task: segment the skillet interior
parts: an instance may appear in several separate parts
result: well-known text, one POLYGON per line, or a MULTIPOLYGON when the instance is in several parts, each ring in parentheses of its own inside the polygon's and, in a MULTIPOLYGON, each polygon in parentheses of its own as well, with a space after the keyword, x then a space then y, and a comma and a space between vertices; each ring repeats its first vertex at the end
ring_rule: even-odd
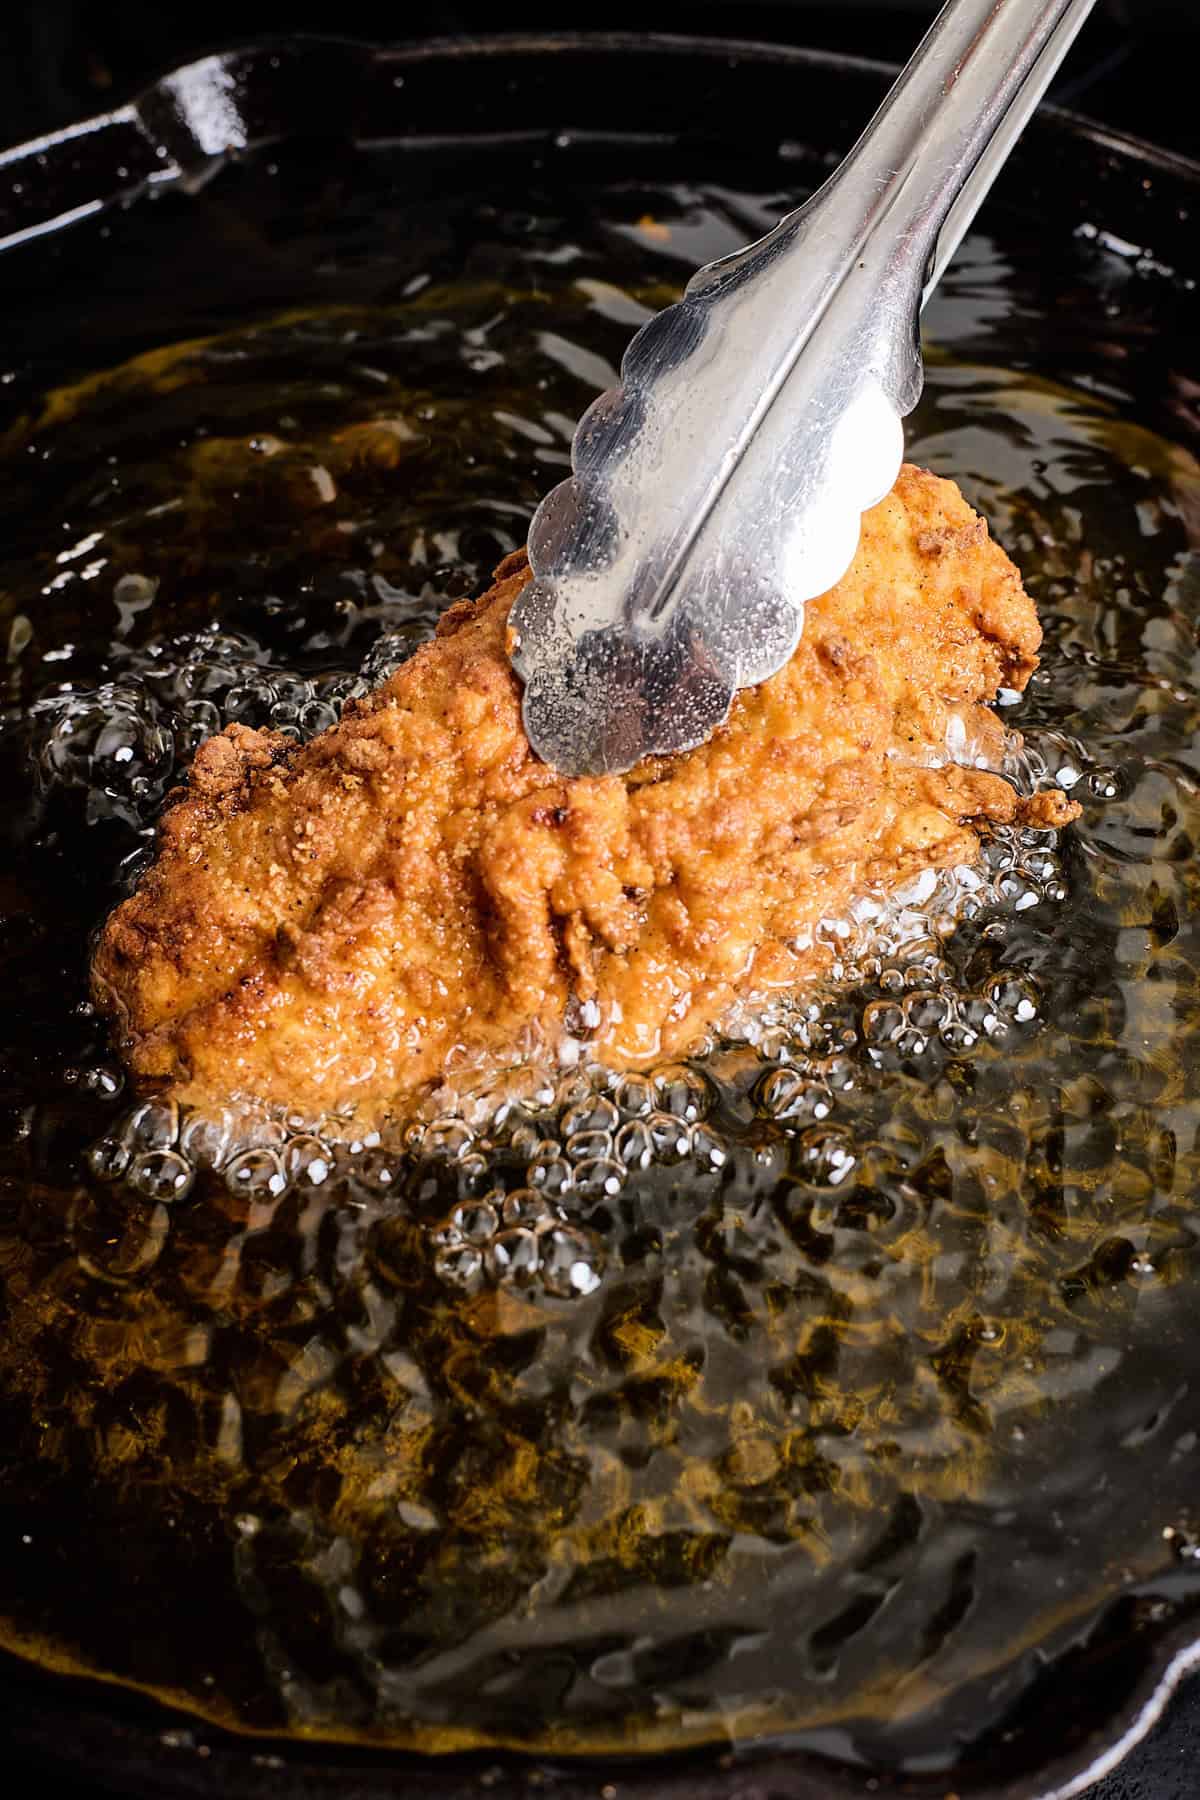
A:
MULTIPOLYGON (((809 75, 801 146, 844 147, 879 88, 878 74, 822 59, 739 52, 733 74, 728 46, 640 48, 556 45, 405 52, 377 58, 338 48, 249 57, 233 90, 246 97, 250 142, 311 117, 315 83, 322 125, 372 144, 400 132, 454 131, 435 178, 471 170, 479 133, 495 128, 498 108, 540 151, 563 124, 562 96, 570 93, 573 129, 611 125, 610 95, 620 88, 623 128, 685 137, 684 166, 715 154, 732 175, 740 157, 762 156, 764 123, 793 116, 800 71, 809 75)), ((33 245, 10 258, 12 317, 22 311, 33 380, 78 332, 80 297, 88 294, 88 326, 80 368, 103 366, 140 347, 163 325, 162 292, 152 271, 172 270, 171 336, 213 326, 212 236, 243 210, 261 226, 240 239, 236 282, 222 281, 222 301, 231 316, 291 303, 313 283, 307 235, 323 206, 313 171, 321 163, 324 181, 368 195, 382 149, 358 159, 320 145, 297 179, 286 224, 276 224, 277 196, 248 166, 232 208, 227 185, 150 212, 141 205, 117 225, 115 239, 98 239, 101 223, 33 245), (89 281, 101 253, 106 275, 98 293, 89 281)), ((1186 251, 1187 172, 1099 144, 1077 128, 1047 122, 1006 181, 1005 198, 1012 212, 1038 219, 1057 255, 1047 255, 1044 285, 1031 302, 1045 335, 1039 357, 1074 354, 1081 310, 1052 305, 1066 283, 1089 318, 1109 304, 1121 308, 1111 339, 1142 359, 1141 386, 1150 422, 1167 432, 1183 395, 1172 383, 1189 304, 1180 285, 1146 271, 1132 293, 1128 260, 1097 258, 1071 234, 1079 224, 1099 225, 1171 262, 1186 251)), ((1050 1757, 1078 1767, 1143 1704, 1179 1641, 1189 1638, 1190 1582, 1174 1575, 1107 1611, 1087 1642, 1072 1651, 1088 1675, 1073 1681, 1062 1666, 1028 1690, 1002 1731, 973 1744, 953 1783, 984 1790, 1003 1774, 1013 1792, 1031 1791, 1032 1770, 1050 1757), (1080 1704, 1079 1716, 1064 1721, 1064 1686, 1080 1704)), ((620 1773, 624 1791, 718 1793, 744 1777, 694 1765, 685 1772, 620 1773)), ((123 1759, 133 1782, 148 1727, 100 1708, 88 1714, 115 1772, 123 1759)), ((176 101, 161 92, 144 109, 154 131, 182 165, 198 172, 217 143, 210 137, 199 156, 182 128, 176 101)), ((826 1768, 814 1776, 810 1749, 770 1768, 771 1791, 801 1793, 850 1778, 826 1768)), ((22 1718, 15 1732, 51 1743, 54 1701, 13 1673, 22 1718)), ((244 1792, 273 1780, 237 1748, 216 1749, 227 1787, 244 1792)), ((54 213, 45 185, 61 178, 57 152, 43 176, 22 166, 18 202, 54 213)), ((413 1792, 475 1786, 478 1772, 424 1765, 413 1773, 413 1792)), ((564 149, 581 181, 602 172, 617 148, 583 144, 564 149)), ((335 1757, 313 1752, 301 1765, 315 1792, 347 1766, 335 1757)), ((128 125, 114 125, 122 145, 120 168, 133 169, 128 125)), ((376 1767, 364 1761, 350 1778, 369 1790, 376 1767)), ((98 181, 104 138, 97 157, 83 159, 82 176, 98 181)), ((405 163, 410 193, 432 177, 405 163)), ((396 1792, 394 1761, 386 1782, 396 1792)))

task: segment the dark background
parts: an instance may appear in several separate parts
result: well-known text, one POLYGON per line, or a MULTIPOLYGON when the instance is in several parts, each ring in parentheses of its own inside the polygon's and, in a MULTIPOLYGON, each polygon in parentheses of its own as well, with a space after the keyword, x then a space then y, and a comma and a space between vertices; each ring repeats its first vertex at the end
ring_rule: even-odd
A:
MULTIPOLYGON (((643 0, 632 6, 617 0, 560 0, 557 6, 518 0, 447 0, 443 5, 397 0, 386 10, 352 0, 209 0, 202 6, 175 7, 170 0, 0 0, 0 143, 16 143, 120 103, 161 72, 204 52, 276 33, 323 32, 378 41, 527 29, 594 29, 655 30, 802 43, 901 61, 937 9, 936 0, 643 0)), ((1186 155, 1200 156, 1200 0, 1101 0, 1054 87, 1053 98, 1121 130, 1143 136, 1186 155)), ((1200 1795, 1200 1683, 1194 1682, 1173 1701, 1161 1726, 1088 1800, 1192 1800, 1200 1795)), ((9 1783, 22 1782, 0 1747, 0 1764, 9 1783)))
MULTIPOLYGON (((557 0, 395 0, 387 7, 350 0, 217 0, 183 7, 168 0, 0 0, 0 141, 18 142, 122 101, 157 73, 196 54, 274 33, 325 31, 383 41, 425 36, 527 29, 647 29, 800 42, 902 61, 936 10, 935 0, 636 0, 557 0)), ((1100 0, 1056 86, 1055 97, 1118 126, 1193 155, 1200 152, 1200 0, 1100 0)))

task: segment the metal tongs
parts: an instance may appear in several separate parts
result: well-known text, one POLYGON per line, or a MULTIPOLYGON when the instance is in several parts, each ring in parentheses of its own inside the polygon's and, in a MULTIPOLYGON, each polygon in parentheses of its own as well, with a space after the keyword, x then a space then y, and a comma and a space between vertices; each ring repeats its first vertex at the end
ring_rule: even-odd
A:
POLYGON ((524 715, 529 738, 541 757, 568 775, 625 771, 645 755, 692 749, 725 719, 737 689, 761 682, 787 663, 800 637, 805 603, 833 586, 853 561, 863 513, 890 492, 903 460, 903 422, 923 389, 918 316, 1095 0, 949 0, 855 148, 816 196, 755 243, 697 271, 680 302, 655 316, 634 337, 623 359, 620 384, 591 405, 573 437, 573 476, 546 495, 527 537, 533 576, 510 614, 512 664, 525 683, 524 715))

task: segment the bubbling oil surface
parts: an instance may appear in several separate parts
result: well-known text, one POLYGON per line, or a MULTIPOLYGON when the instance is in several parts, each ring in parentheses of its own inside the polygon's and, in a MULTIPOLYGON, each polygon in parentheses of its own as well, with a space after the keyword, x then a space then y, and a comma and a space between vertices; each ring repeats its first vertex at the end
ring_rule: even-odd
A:
POLYGON ((1191 1594, 1200 1392, 1194 1391, 1199 1094, 1197 467, 1189 452, 1123 418, 1116 399, 1008 366, 957 354, 1013 277, 976 239, 933 316, 939 339, 909 453, 959 481, 1022 565, 1048 631, 1044 663, 1024 700, 1002 695, 1015 781, 1068 785, 1085 810, 1068 836, 999 829, 981 861, 824 924, 833 972, 822 990, 726 1020, 690 1060, 631 1075, 592 1066, 583 1036, 565 1065, 515 1067, 484 1084, 454 1065, 404 1132, 362 1134, 352 1119, 182 1115, 169 1101, 129 1096, 85 997, 88 933, 145 864, 161 800, 200 740, 233 719, 308 737, 411 654, 449 598, 479 589, 566 463, 574 418, 613 374, 626 336, 676 291, 681 263, 729 249, 781 208, 778 195, 591 194, 584 218, 475 218, 477 239, 503 247, 504 279, 444 262, 391 300, 260 319, 36 397, 6 437, 8 708, 0 750, 13 795, 0 888, 0 958, 24 1005, 5 1019, 0 1091, 0 1410, 5 1444, 3 1641, 24 1655, 146 1687, 226 1725, 417 1745, 642 1750, 783 1734, 863 1758, 949 1768, 965 1736, 1002 1719, 1041 1662, 1069 1653, 1121 1593, 1191 1594), (1154 1455, 1153 1492, 1130 1471, 1154 1455))

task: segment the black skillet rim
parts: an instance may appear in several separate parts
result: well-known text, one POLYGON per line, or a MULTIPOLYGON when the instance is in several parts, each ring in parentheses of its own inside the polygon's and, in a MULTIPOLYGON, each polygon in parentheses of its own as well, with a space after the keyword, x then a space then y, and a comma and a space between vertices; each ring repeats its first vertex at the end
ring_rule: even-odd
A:
MULTIPOLYGON (((928 1795, 945 1789, 946 1778, 919 1781, 831 1762, 809 1750, 763 1749, 724 1756, 712 1751, 640 1761, 557 1761, 490 1753, 436 1758, 227 1732, 98 1680, 47 1676, 14 1657, 0 1656, 0 1734, 10 1769, 38 1770, 128 1795, 210 1796, 216 1788, 231 1800, 257 1800, 286 1793, 290 1800, 355 1800, 424 1795, 463 1800, 488 1792, 503 1800, 545 1791, 559 1800, 591 1800, 610 1789, 619 1800, 847 1800, 865 1793, 928 1795)), ((0 155, 0 246, 63 230, 78 217, 137 200, 162 184, 188 188, 222 163, 229 151, 198 141, 179 108, 176 69, 125 106, 0 155)), ((355 132, 354 85, 382 72, 440 64, 478 66, 507 57, 548 68, 550 56, 657 56, 731 65, 771 63, 882 83, 896 71, 880 61, 787 46, 667 34, 564 32, 435 39, 384 47, 332 37, 302 38, 237 47, 184 66, 220 83, 295 68, 297 59, 320 55, 326 89, 349 101, 344 125, 363 143, 380 140, 355 132)), ((973 1800, 1069 1800, 1108 1773, 1157 1721, 1178 1686, 1200 1663, 1200 1622, 1192 1615, 1153 1638, 1129 1628, 1119 1648, 1134 1666, 1116 1677, 1111 1710, 1082 1730, 1073 1746, 1041 1764, 965 1790, 973 1800)), ((1200 195, 1200 164, 1057 107, 1043 107, 1036 130, 1089 147, 1113 168, 1125 163, 1200 195)), ((272 127, 249 132, 240 148, 251 149, 289 135, 286 102, 272 127)), ((1102 1657, 1077 1673, 1115 1677, 1102 1657)))

